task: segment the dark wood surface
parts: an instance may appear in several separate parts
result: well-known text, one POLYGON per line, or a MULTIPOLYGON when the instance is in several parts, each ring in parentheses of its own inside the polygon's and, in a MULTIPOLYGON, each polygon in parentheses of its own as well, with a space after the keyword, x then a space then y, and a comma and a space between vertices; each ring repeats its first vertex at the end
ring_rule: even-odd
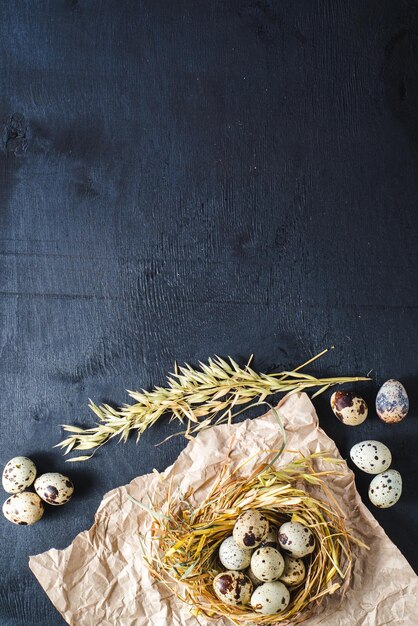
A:
MULTIPOLYGON (((25 529, 0 521, 0 625, 5 626, 57 626, 63 622, 28 570, 28 556, 54 547, 65 548, 77 533, 89 527, 103 494, 137 475, 170 464, 185 444, 179 437, 156 449, 153 445, 175 429, 164 422, 145 435, 141 444, 109 445, 86 465, 68 467, 53 446, 61 437, 60 423, 92 424, 86 401, 126 402, 125 390, 160 384, 175 359, 196 363, 216 353, 244 361, 253 351, 257 368, 293 367, 331 343, 337 348, 314 369, 329 374, 372 374, 374 383, 360 388, 372 407, 378 385, 391 376, 403 381, 411 397, 411 414, 402 425, 385 426, 373 414, 361 428, 345 428, 332 416, 326 397, 316 403, 322 425, 346 458, 352 444, 367 437, 386 441, 404 478, 404 495, 394 509, 372 512, 418 572, 416 476, 418 470, 417 401, 418 5, 412 1, 288 2, 261 0, 26 1, 4 0, 0 4, 0 294, 1 465, 18 453, 34 458, 40 471, 68 471, 76 485, 76 496, 68 506, 48 511, 42 523, 25 529)), ((367 503, 368 476, 356 472, 358 488, 367 503)))

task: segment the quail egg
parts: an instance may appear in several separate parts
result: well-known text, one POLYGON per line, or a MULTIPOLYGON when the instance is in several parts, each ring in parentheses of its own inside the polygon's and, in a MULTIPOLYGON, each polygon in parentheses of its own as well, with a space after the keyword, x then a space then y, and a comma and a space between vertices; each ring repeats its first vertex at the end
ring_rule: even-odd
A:
POLYGON ((343 424, 351 426, 356 426, 364 422, 368 414, 368 408, 366 403, 363 398, 356 396, 355 393, 347 391, 337 391, 332 394, 330 401, 332 410, 336 416, 343 424))
POLYGON ((304 562, 301 558, 293 558, 285 554, 284 558, 285 564, 283 573, 280 577, 280 581, 284 583, 289 586, 295 586, 300 584, 304 580, 306 573, 306 568, 304 562))
POLYGON ((57 506, 67 503, 71 498, 73 494, 74 488, 72 481, 67 477, 59 473, 45 473, 38 477, 35 482, 34 487, 36 492, 40 498, 49 504, 57 506))
POLYGON ((279 539, 280 547, 289 552, 292 557, 300 558, 312 553, 315 547, 315 540, 311 530, 298 522, 287 522, 282 524, 279 530, 279 539))
POLYGON ((35 479, 36 475, 36 467, 32 460, 23 456, 17 456, 8 461, 4 469, 2 477, 2 484, 5 491, 12 494, 21 492, 31 485, 35 479))
POLYGON ((15 524, 24 525, 32 525, 41 519, 44 513, 44 507, 41 500, 37 494, 30 492, 21 492, 13 495, 7 499, 3 505, 3 513, 6 519, 15 524))
POLYGON ((237 545, 242 548, 247 549, 255 548, 260 545, 262 541, 266 538, 269 530, 269 523, 266 517, 258 510, 249 510, 242 513, 238 518, 233 529, 233 537, 237 545))
POLYGON ((228 536, 221 544, 219 548, 219 558, 223 566, 230 570, 245 570, 250 564, 252 551, 247 549, 243 549, 237 546, 234 540, 233 536, 228 536))
POLYGON ((286 609, 290 601, 290 595, 288 590, 284 584, 280 582, 267 582, 256 588, 251 597, 251 605, 256 612, 266 615, 273 615, 286 609))
POLYGON ((270 524, 268 533, 266 537, 261 543, 260 545, 263 547, 272 547, 278 549, 279 549, 278 536, 278 531, 277 527, 270 524))
POLYGON ((278 550, 272 547, 259 547, 253 554, 251 558, 251 569, 256 578, 264 582, 269 582, 277 580, 283 572, 285 563, 284 562, 284 558, 278 550))
POLYGON ((249 603, 253 589, 253 586, 249 578, 242 571, 227 571, 217 575, 213 581, 213 589, 218 598, 228 605, 237 606, 241 606, 249 603))
POLYGON ((388 508, 394 505, 400 498, 402 491, 402 478, 400 474, 397 470, 390 469, 374 477, 370 484, 368 493, 370 501, 377 507, 382 508, 388 508))
POLYGON ((379 441, 370 440, 366 440, 356 444, 351 448, 350 455, 351 459, 356 466, 365 472, 371 474, 378 474, 390 468, 392 460, 392 456, 388 447, 379 441))
POLYGON ((254 574, 251 569, 251 567, 249 567, 245 572, 245 573, 249 578, 253 584, 254 588, 255 588, 260 585, 263 584, 263 581, 257 578, 254 574))
POLYGON ((402 421, 407 415, 409 408, 409 401, 408 396, 404 387, 398 380, 390 379, 383 384, 378 393, 376 399, 376 411, 380 419, 387 423, 396 423, 402 421))

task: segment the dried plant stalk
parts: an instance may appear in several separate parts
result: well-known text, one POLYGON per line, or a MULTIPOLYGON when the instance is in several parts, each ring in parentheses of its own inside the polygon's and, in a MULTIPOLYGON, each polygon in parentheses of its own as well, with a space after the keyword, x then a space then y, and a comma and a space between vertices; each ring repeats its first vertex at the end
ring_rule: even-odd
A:
POLYGON ((198 506, 192 507, 188 501, 191 494, 172 493, 170 487, 161 502, 154 494, 149 507, 131 498, 154 518, 151 533, 143 542, 144 558, 152 574, 179 598, 190 605, 193 614, 212 618, 227 617, 235 624, 286 625, 299 623, 308 618, 325 596, 337 592, 344 593, 349 583, 352 564, 351 543, 367 548, 362 542, 350 535, 346 528, 343 514, 323 478, 341 475, 336 467, 341 461, 321 452, 305 457, 300 457, 288 465, 277 469, 270 465, 263 464, 255 469, 249 477, 231 473, 227 463, 223 466, 207 496, 198 506), (250 509, 261 510, 273 524, 279 525, 288 520, 298 521, 311 529, 316 539, 316 550, 307 560, 307 575, 305 581, 292 590, 291 602, 284 612, 271 616, 262 615, 253 611, 251 607, 235 607, 225 604, 215 596, 212 586, 213 578, 223 569, 217 558, 218 548, 223 539, 231 534, 236 519, 241 512, 250 509), (317 459, 334 466, 328 470, 315 470, 314 465, 317 459))
POLYGON ((185 424, 186 428, 182 434, 188 438, 200 431, 213 425, 231 421, 238 406, 247 404, 255 400, 261 403, 271 394, 297 392, 314 388, 318 389, 314 396, 337 384, 368 380, 363 377, 350 377, 318 378, 299 371, 327 352, 325 350, 294 370, 270 374, 258 373, 250 367, 251 359, 243 369, 230 357, 228 362, 218 357, 209 360, 207 364, 200 363, 200 369, 195 369, 188 365, 176 367, 176 371, 167 377, 167 387, 155 387, 152 391, 128 392, 136 403, 115 409, 107 404, 99 406, 90 401, 89 406, 99 420, 93 428, 84 429, 69 425, 63 425, 64 431, 72 434, 55 446, 65 449, 64 455, 74 450, 94 450, 91 455, 74 457, 68 461, 83 461, 89 459, 98 448, 114 437, 119 437, 119 441, 126 441, 131 431, 137 431, 137 442, 143 433, 161 417, 167 414, 185 424))

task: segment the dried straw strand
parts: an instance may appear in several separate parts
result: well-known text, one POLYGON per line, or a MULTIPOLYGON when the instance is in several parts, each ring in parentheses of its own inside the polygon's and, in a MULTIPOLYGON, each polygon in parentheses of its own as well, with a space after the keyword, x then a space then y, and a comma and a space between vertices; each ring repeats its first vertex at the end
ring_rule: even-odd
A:
POLYGON ((169 415, 187 426, 181 434, 188 438, 215 424, 229 423, 238 412, 237 408, 241 405, 246 405, 254 401, 261 404, 270 395, 278 393, 292 393, 317 388, 315 396, 323 392, 333 385, 369 380, 363 377, 318 378, 299 371, 329 351, 325 350, 293 370, 270 374, 258 373, 250 367, 251 358, 243 369, 230 357, 227 362, 219 357, 209 359, 208 364, 200 363, 200 369, 196 369, 187 364, 181 367, 176 366, 174 372, 167 377, 167 387, 156 387, 150 391, 127 391, 135 402, 115 409, 107 404, 97 405, 90 400, 89 406, 99 420, 94 427, 85 429, 70 425, 63 425, 63 430, 71 435, 54 446, 64 449, 65 455, 75 450, 85 451, 93 449, 93 453, 68 459, 71 462, 88 460, 103 445, 113 438, 118 437, 120 441, 126 441, 131 431, 136 431, 138 441, 143 433, 164 415, 169 415))

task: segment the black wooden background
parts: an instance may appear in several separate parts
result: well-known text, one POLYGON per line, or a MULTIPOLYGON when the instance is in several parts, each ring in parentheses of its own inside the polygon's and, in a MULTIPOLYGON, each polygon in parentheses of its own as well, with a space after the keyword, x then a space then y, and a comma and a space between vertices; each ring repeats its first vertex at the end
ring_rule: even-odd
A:
MULTIPOLYGON (((60 423, 92 424, 86 401, 127 402, 126 390, 161 384, 175 359, 196 363, 216 353, 243 361, 254 351, 257 368, 293 367, 331 343, 337 348, 313 370, 331 375, 373 374, 373 383, 360 388, 372 407, 377 387, 389 377, 399 378, 410 392, 411 412, 405 423, 387 427, 373 415, 359 428, 346 428, 333 417, 326 398, 316 402, 322 426, 336 441, 345 457, 353 443, 371 437, 387 442, 404 479, 404 495, 394 509, 372 512, 418 571, 417 499, 417 327, 418 3, 410 1, 148 0, 137 1, 3 0, 0 4, 0 337, 0 464, 21 453, 35 459, 40 471, 64 471, 73 477, 77 491, 71 505, 48 511, 42 523, 25 529, 0 520, 0 625, 57 626, 64 623, 27 569, 28 556, 54 547, 65 548, 77 533, 89 527, 103 494, 139 474, 171 464, 185 443, 180 437, 156 449, 153 445, 175 429, 163 423, 144 436, 141 444, 109 445, 86 465, 68 466, 53 445, 62 437, 60 423)), ((367 503, 368 476, 357 473, 357 484, 367 503)))

